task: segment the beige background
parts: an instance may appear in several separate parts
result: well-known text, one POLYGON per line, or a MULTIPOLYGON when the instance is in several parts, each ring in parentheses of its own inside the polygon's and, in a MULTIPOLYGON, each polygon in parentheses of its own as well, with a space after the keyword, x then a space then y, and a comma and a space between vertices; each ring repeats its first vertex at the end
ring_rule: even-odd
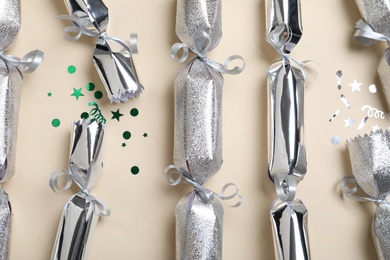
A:
MULTIPOLYGON (((175 206, 181 196, 190 191, 190 187, 170 187, 162 181, 162 170, 172 162, 173 136, 173 80, 182 65, 172 60, 169 52, 171 45, 178 40, 174 33, 176 0, 134 1, 105 0, 110 12, 109 35, 126 38, 130 32, 138 32, 140 54, 135 56, 136 67, 147 90, 141 98, 124 104, 110 105, 106 99, 98 101, 108 119, 118 107, 124 115, 119 123, 109 119, 106 153, 105 174, 92 193, 110 206, 113 215, 98 222, 88 259, 175 259, 174 220, 175 206), (125 148, 121 147, 122 133, 127 128, 134 134, 125 148), (129 172, 131 165, 138 165, 142 171, 136 176, 129 172), (139 109, 140 115, 134 118, 127 114, 133 106, 139 109), (148 132, 149 138, 141 137, 144 132, 148 132)), ((369 84, 379 84, 376 68, 385 45, 379 44, 370 48, 361 47, 352 40, 354 23, 361 17, 353 0, 332 0, 322 1, 302 0, 304 35, 292 56, 299 60, 312 60, 319 63, 317 80, 306 88, 306 135, 309 173, 298 187, 298 197, 302 199, 309 210, 309 228, 312 259, 375 259, 375 252, 369 230, 376 206, 342 198, 336 183, 345 174, 351 173, 344 140, 369 131, 374 124, 387 128, 389 120, 370 120, 361 132, 355 130, 364 113, 359 110, 365 103, 384 111, 384 103, 381 94, 370 94, 367 89, 369 84), (348 111, 341 102, 335 74, 338 69, 343 69, 343 91, 353 107, 348 111), (363 83, 361 92, 352 92, 348 85, 354 78, 363 83), (342 120, 350 116, 356 121, 353 128, 345 128, 342 120), (341 136, 341 143, 336 146, 329 141, 333 135, 341 136), (338 108, 342 111, 332 124, 327 121, 338 108)), ((78 119, 81 112, 89 110, 87 103, 95 98, 84 87, 87 82, 94 82, 99 90, 103 89, 91 60, 94 40, 83 37, 79 42, 66 42, 63 37, 63 28, 67 22, 55 20, 56 16, 67 13, 63 2, 48 0, 24 0, 22 4, 22 28, 13 48, 8 54, 22 56, 30 50, 39 48, 45 52, 45 60, 35 74, 25 76, 21 105, 17 157, 17 172, 13 179, 4 185, 10 196, 13 208, 13 229, 11 259, 49 259, 62 208, 77 189, 56 194, 48 187, 48 179, 52 171, 67 166, 71 122, 78 119), (84 96, 77 101, 71 96, 72 88, 83 88, 84 96), (53 128, 49 122, 55 117, 61 118, 61 127, 53 128), (66 71, 67 65, 77 66, 77 72, 70 76, 66 71), (49 91, 53 92, 53 98, 46 97, 49 91)), ((248 259, 274 259, 273 244, 268 214, 269 206, 276 197, 273 187, 267 176, 267 114, 265 76, 268 67, 278 58, 275 51, 264 40, 265 22, 264 0, 229 1, 223 0, 223 22, 224 34, 220 44, 208 57, 221 62, 230 55, 239 54, 245 58, 247 66, 245 71, 237 76, 225 75, 223 122, 224 163, 220 172, 207 183, 207 187, 217 191, 227 182, 235 182, 244 198, 244 204, 236 210, 225 206, 223 255, 225 260, 248 259)))

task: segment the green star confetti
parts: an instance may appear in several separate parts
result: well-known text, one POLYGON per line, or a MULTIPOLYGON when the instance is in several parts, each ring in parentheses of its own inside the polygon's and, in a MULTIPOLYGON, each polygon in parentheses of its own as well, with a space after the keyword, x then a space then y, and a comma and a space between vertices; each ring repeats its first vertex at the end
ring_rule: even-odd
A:
POLYGON ((48 97, 52 97, 52 92, 48 92, 47 95, 48 97))
POLYGON ((73 93, 70 95, 76 97, 76 100, 78 100, 80 96, 84 96, 84 94, 82 94, 82 88, 79 89, 73 88, 73 93))
POLYGON ((129 140, 131 137, 131 133, 128 131, 123 132, 123 135, 122 135, 125 140, 129 140))
POLYGON ((133 166, 130 170, 133 175, 137 175, 138 174, 140 170, 139 167, 135 166, 133 166))
POLYGON ((127 146, 126 143, 121 143, 123 144, 120 146, 125 147, 127 146))
POLYGON ((134 108, 130 110, 130 115, 134 117, 136 117, 139 113, 138 109, 134 108))
POLYGON ((53 127, 57 127, 60 126, 60 122, 61 123, 59 119, 55 118, 56 119, 53 119, 51 123, 53 127))
POLYGON ((148 136, 148 133, 144 133, 143 136, 145 138, 149 137, 148 136))
POLYGON ((124 115, 120 113, 119 109, 118 109, 114 112, 115 111, 111 111, 111 112, 113 115, 111 119, 115 119, 119 122, 120 121, 120 117, 124 115))
POLYGON ((96 88, 95 87, 94 83, 90 82, 88 83, 87 83, 86 88, 88 91, 92 91, 96 88))
POLYGON ((69 65, 71 66, 68 66, 67 70, 69 74, 74 74, 76 71, 76 67, 73 65, 69 65))
POLYGON ((103 93, 101 91, 97 91, 94 93, 94 97, 97 99, 101 99, 103 97, 103 93))

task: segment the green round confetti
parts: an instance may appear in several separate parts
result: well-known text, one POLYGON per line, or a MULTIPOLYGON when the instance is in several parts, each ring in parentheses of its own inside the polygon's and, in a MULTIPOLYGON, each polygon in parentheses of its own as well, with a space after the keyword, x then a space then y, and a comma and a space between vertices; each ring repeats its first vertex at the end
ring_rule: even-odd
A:
POLYGON ((140 170, 139 171, 139 167, 135 166, 134 166, 130 169, 132 170, 130 170, 133 175, 137 175, 138 174, 140 170))
POLYGON ((93 91, 95 88, 95 84, 91 82, 89 82, 88 84, 87 82, 86 89, 89 91, 93 91))
POLYGON ((131 133, 128 131, 123 132, 123 135, 122 135, 125 140, 129 140, 131 137, 131 133))
POLYGON ((58 127, 60 124, 61 123, 59 119, 55 118, 56 119, 53 119, 51 123, 53 127, 58 127))
POLYGON ((132 108, 130 112, 131 116, 136 117, 139 113, 138 109, 134 108, 133 109, 132 108))
POLYGON ((103 95, 104 94, 100 91, 96 91, 94 94, 94 97, 97 99, 101 99, 103 95))
POLYGON ((74 65, 70 65, 70 67, 69 65, 67 69, 69 74, 74 74, 76 71, 76 67, 74 65))
POLYGON ((80 117, 82 118, 80 119, 88 119, 89 117, 89 113, 85 112, 83 112, 80 117))

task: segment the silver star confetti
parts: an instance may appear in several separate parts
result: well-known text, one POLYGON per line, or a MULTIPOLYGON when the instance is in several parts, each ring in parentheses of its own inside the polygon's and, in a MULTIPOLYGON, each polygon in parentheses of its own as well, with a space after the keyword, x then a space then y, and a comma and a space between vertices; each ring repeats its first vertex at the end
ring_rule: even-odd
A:
POLYGON ((349 84, 352 88, 352 90, 350 91, 354 92, 356 90, 361 91, 360 88, 360 87, 362 84, 363 83, 358 83, 356 79, 354 79, 354 82, 349 84))
POLYGON ((349 119, 343 120, 345 123, 345 127, 349 127, 353 128, 353 123, 356 121, 354 120, 349 117, 347 118, 349 119))

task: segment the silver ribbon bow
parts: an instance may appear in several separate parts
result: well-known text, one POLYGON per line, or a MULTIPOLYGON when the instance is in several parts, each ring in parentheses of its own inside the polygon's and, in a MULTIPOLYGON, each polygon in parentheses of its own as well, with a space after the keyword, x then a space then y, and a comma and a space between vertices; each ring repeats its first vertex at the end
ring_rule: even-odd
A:
POLYGON ((76 41, 80 39, 81 35, 85 35, 90 37, 101 38, 106 40, 115 42, 122 46, 123 48, 131 54, 138 54, 138 37, 136 33, 130 34, 130 38, 129 43, 119 38, 114 37, 109 35, 105 32, 99 33, 96 31, 88 29, 84 26, 79 18, 75 16, 61 15, 56 18, 62 20, 70 20, 73 22, 73 26, 68 26, 64 28, 65 35, 65 39, 69 41, 76 41), (72 37, 67 35, 67 33, 76 33, 76 35, 72 37))
POLYGON ((368 197, 363 196, 355 195, 357 192, 359 188, 359 186, 355 178, 350 176, 345 176, 339 181, 340 187, 341 189, 346 196, 351 199, 361 202, 373 202, 378 205, 379 204, 388 204, 386 198, 374 198, 367 196, 368 197))
MULTIPOLYGON (((71 186, 72 182, 74 181, 72 176, 69 171, 65 170, 61 169, 63 170, 54 171, 51 175, 49 181, 49 185, 51 189, 55 192, 68 190, 71 186), (62 177, 65 177, 65 184, 61 185, 60 181, 62 177)), ((86 217, 87 221, 92 215, 95 207, 98 207, 100 216, 105 217, 110 216, 111 212, 111 211, 108 206, 92 195, 91 195, 89 190, 83 187, 81 187, 81 189, 79 193, 82 193, 86 195, 86 202, 91 204, 90 205, 86 217)))
POLYGON ((193 185, 194 189, 199 195, 203 201, 207 203, 211 201, 216 197, 223 201, 231 200, 237 197, 238 199, 237 203, 233 205, 226 204, 230 207, 239 207, 242 203, 243 199, 241 195, 239 194, 239 190, 237 186, 233 183, 228 183, 223 186, 221 190, 220 195, 206 188, 197 182, 193 180, 190 174, 178 168, 174 165, 168 165, 164 170, 164 179, 166 183, 172 186, 176 186, 180 184, 189 184, 193 185), (235 191, 230 195, 225 195, 226 190, 231 187, 235 188, 235 191))
POLYGON ((28 53, 24 56, 21 58, 19 58, 15 56, 5 54, 3 51, 0 51, 0 59, 1 59, 8 63, 13 65, 18 68, 21 72, 29 74, 35 71, 43 60, 44 56, 43 52, 39 50, 35 50, 28 53))
POLYGON ((239 55, 233 55, 228 57, 225 61, 223 65, 206 57, 206 54, 210 51, 211 39, 209 34, 205 32, 201 32, 198 37, 195 38, 194 44, 194 48, 189 47, 187 44, 179 42, 174 44, 171 49, 171 57, 180 63, 182 63, 186 61, 189 55, 190 51, 212 68, 217 71, 223 74, 229 74, 233 75, 240 74, 244 70, 246 65, 244 59, 239 55), (230 63, 236 60, 239 60, 243 62, 243 66, 236 66, 231 69, 228 68, 230 63), (205 41, 206 39, 207 44, 205 48, 202 48, 201 44, 205 41), (179 59, 178 54, 180 50, 183 50, 182 56, 179 59))

